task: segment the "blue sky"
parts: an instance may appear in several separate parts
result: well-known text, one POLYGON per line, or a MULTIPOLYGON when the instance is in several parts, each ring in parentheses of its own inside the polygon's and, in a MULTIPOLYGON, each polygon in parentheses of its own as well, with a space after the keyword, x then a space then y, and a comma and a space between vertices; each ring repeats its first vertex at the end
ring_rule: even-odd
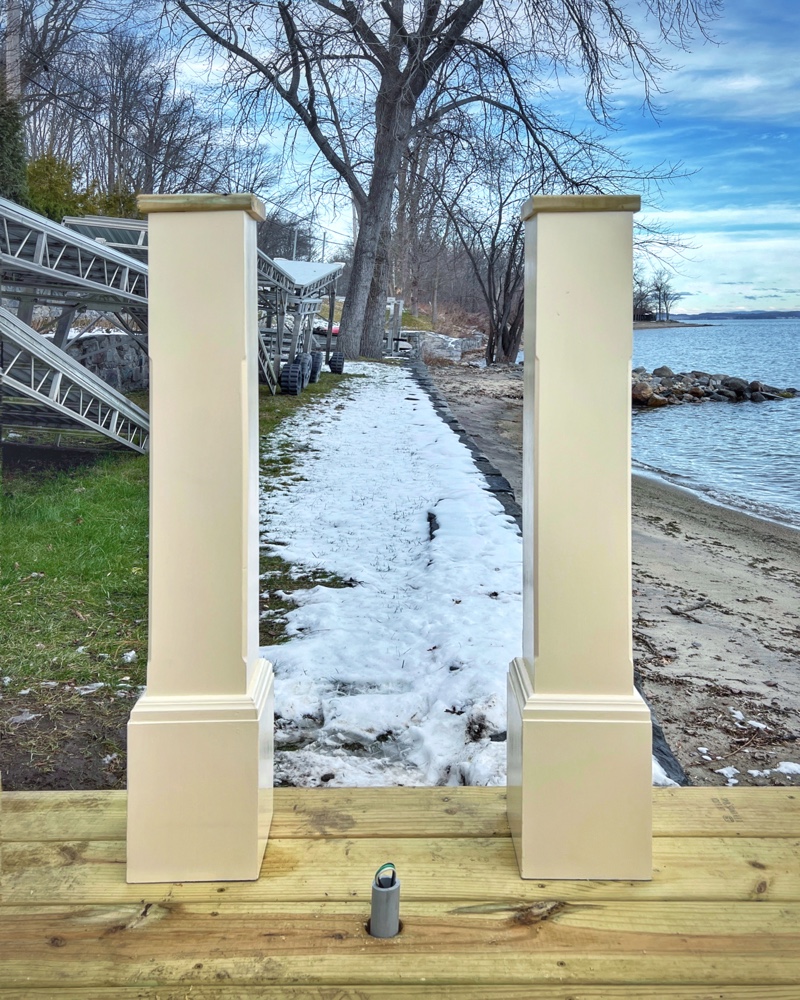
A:
POLYGON ((691 175, 664 186, 659 209, 643 213, 662 220, 697 246, 680 265, 673 284, 686 295, 676 309, 680 312, 762 309, 800 309, 800 39, 800 4, 793 0, 728 0, 723 18, 716 22, 712 33, 719 44, 695 43, 690 53, 676 52, 671 57, 678 69, 663 80, 666 91, 659 100, 662 111, 657 121, 641 112, 641 97, 632 81, 620 91, 617 144, 635 163, 682 162, 691 175))
MULTIPOLYGON (((684 294, 675 312, 800 309, 800 0, 727 0, 723 16, 710 27, 714 42, 695 40, 688 52, 666 49, 664 55, 676 68, 662 77, 663 94, 656 95, 657 113, 642 111, 642 86, 633 79, 621 80, 616 99, 618 129, 608 140, 643 170, 665 161, 682 167, 686 174, 663 186, 659 203, 645 204, 641 218, 661 220, 695 247, 673 261, 677 268, 673 285, 684 294)), ((551 93, 552 109, 568 120, 587 125, 580 78, 562 76, 560 93, 551 93)), ((316 216, 328 230, 329 246, 349 237, 351 219, 347 199, 316 216)))

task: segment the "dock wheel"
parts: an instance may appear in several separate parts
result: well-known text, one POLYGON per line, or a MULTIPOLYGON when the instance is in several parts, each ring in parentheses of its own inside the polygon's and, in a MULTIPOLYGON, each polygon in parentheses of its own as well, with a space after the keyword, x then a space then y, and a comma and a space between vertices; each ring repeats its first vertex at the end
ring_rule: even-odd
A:
POLYGON ((304 387, 304 380, 302 364, 296 363, 286 364, 281 368, 280 382, 281 392, 285 394, 294 395, 299 395, 302 391, 304 387))
POLYGON ((324 360, 324 352, 317 351, 312 353, 312 365, 310 379, 312 383, 318 382, 324 360))
POLYGON ((311 353, 303 352, 297 355, 294 360, 294 363, 299 363, 301 366, 303 374, 303 389, 307 386, 311 377, 313 361, 311 353))

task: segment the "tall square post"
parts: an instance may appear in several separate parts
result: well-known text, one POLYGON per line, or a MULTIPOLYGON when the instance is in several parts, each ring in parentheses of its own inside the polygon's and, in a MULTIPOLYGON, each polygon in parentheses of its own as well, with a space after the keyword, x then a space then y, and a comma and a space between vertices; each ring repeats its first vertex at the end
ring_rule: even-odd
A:
POLYGON ((508 814, 522 878, 595 879, 647 879, 651 877, 651 720, 648 708, 634 688, 631 639, 630 362, 632 351, 632 215, 641 206, 638 196, 536 196, 526 204, 524 450, 523 483, 523 656, 510 664, 508 691, 508 814))
POLYGON ((265 217, 262 202, 249 195, 142 196, 138 206, 149 218, 149 348, 151 364, 150 596, 147 689, 133 709, 128 728, 128 882, 257 879, 272 815, 273 681, 271 664, 258 657, 258 441, 256 221, 265 217))

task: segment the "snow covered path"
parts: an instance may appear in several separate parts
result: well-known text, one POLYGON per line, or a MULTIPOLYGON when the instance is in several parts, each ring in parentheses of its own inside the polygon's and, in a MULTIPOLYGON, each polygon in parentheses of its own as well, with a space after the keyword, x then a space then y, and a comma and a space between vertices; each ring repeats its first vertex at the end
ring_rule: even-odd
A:
POLYGON ((292 447, 296 460, 286 477, 261 482, 262 545, 300 570, 319 569, 355 583, 347 587, 318 587, 292 593, 297 607, 287 615, 290 642, 263 649, 275 668, 276 780, 294 785, 501 784, 505 782, 506 675, 509 661, 521 652, 521 540, 515 524, 488 490, 466 447, 436 413, 428 397, 403 366, 350 363, 347 371, 361 375, 283 423, 266 443, 270 455, 292 447))

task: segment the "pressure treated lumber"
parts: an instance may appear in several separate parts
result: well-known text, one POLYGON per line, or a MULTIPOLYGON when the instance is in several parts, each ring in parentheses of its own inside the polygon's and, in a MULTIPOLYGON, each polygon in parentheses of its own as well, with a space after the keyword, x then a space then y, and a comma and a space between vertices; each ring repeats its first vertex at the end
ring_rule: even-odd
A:
MULTIPOLYGON (((336 837, 367 838, 385 835, 412 837, 508 837, 505 789, 467 787, 456 790, 403 788, 306 789, 300 797, 296 789, 282 788, 274 789, 275 813, 271 832, 278 839, 336 837)), ((654 836, 800 838, 800 791, 790 787, 725 789, 700 787, 692 788, 657 788, 653 790, 654 836)), ((8 841, 119 840, 125 839, 125 791, 51 792, 8 792, 4 801, 3 838, 8 841)))
POLYGON ((4 850, 3 900, 7 905, 58 902, 85 905, 143 900, 185 902, 215 899, 243 902, 306 901, 320 897, 322 881, 328 900, 348 900, 369 897, 371 873, 387 858, 402 864, 403 898, 407 901, 474 899, 480 889, 502 898, 537 899, 545 895, 571 901, 628 900, 727 900, 790 901, 800 899, 800 841, 787 838, 658 838, 654 843, 654 876, 649 883, 556 880, 520 882, 510 839, 449 838, 413 839, 391 838, 325 840, 270 840, 258 882, 155 884, 149 888, 124 884, 125 844, 119 841, 79 841, 68 843, 7 843, 4 850))
POLYGON ((711 904, 607 905, 587 906, 546 899, 535 904, 407 905, 400 937, 387 941, 370 938, 365 929, 366 902, 261 906, 141 904, 72 910, 11 908, 0 941, 0 982, 10 985, 80 985, 86 982, 125 986, 183 981, 242 983, 404 983, 422 985, 495 983, 500 967, 505 983, 536 984, 596 981, 622 985, 630 981, 672 983, 710 982, 756 984, 764 979, 788 985, 800 981, 800 906, 737 904, 720 911, 711 904))
POLYGON ((0 901, 0 1000, 187 1000, 520 1000, 798 1000, 800 996, 800 840, 797 836, 796 789, 657 789, 653 796, 662 835, 655 840, 656 872, 652 883, 524 881, 519 878, 503 815, 503 789, 278 789, 276 824, 281 836, 270 843, 259 882, 129 886, 124 882, 123 793, 6 793, 0 797, 4 854, 0 901), (403 878, 402 935, 380 942, 365 933, 371 879, 377 864, 390 858, 403 878))
MULTIPOLYGON (((0 1000, 431 1000, 432 995, 430 986, 391 985, 387 986, 362 985, 356 988, 319 986, 199 986, 192 982, 190 994, 186 985, 147 987, 84 988, 0 989, 0 1000)), ((438 985, 434 996, 439 1000, 798 1000, 797 986, 727 986, 706 988, 702 986, 654 986, 645 984, 633 986, 562 986, 554 983, 544 986, 483 984, 479 985, 438 985)))

